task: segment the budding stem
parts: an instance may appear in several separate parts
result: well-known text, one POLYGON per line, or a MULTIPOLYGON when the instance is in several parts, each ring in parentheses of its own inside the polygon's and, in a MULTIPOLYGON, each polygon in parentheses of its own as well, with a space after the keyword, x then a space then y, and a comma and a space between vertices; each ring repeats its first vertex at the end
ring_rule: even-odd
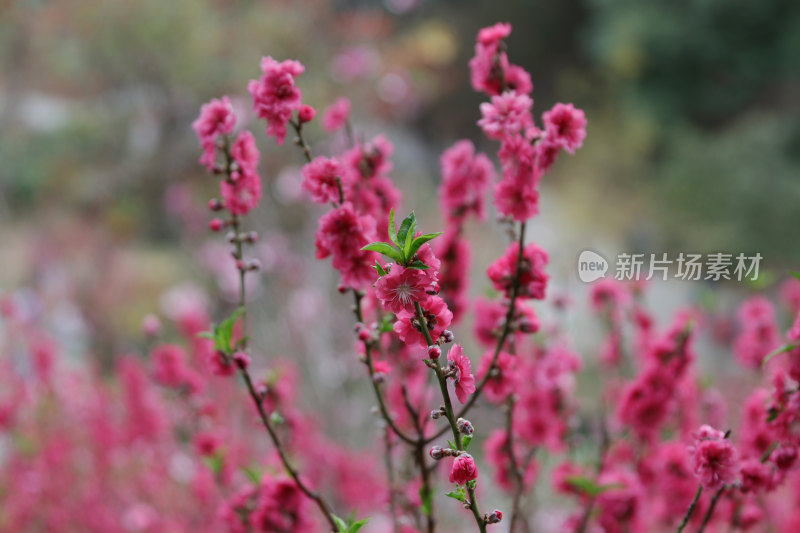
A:
MULTIPOLYGON (((315 502, 317 506, 324 515, 333 532, 338 531, 338 527, 333 517, 334 513, 330 505, 318 494, 307 487, 301 480, 298 473, 289 461, 276 432, 271 423, 262 403, 261 398, 254 386, 251 376, 245 367, 237 365, 251 397, 259 413, 262 422, 270 438, 278 453, 284 467, 300 490, 310 499, 315 502)), ((242 311, 241 319, 243 340, 247 338, 247 309, 246 304, 245 269, 239 268, 239 304, 242 311)), ((238 262, 243 261, 243 243, 241 239, 236 239, 234 259, 238 262)), ((227 140, 225 145, 226 171, 230 179, 232 161, 227 140)), ((239 215, 232 215, 232 227, 235 234, 239 235, 241 222, 239 215)), ((241 350, 246 351, 246 340, 242 341, 241 350)))
MULTIPOLYGON (((447 418, 454 436, 454 444, 459 451, 463 451, 461 435, 458 429, 447 385, 446 378, 438 358, 433 360, 434 371, 438 380, 444 403, 445 409, 445 415, 447 418)), ((486 522, 479 511, 474 489, 467 484, 467 489, 469 497, 469 507, 472 512, 481 533, 486 533, 486 522)), ((420 324, 423 336, 428 347, 434 344, 430 334, 426 320, 421 306, 418 302, 414 302, 416 317, 420 324)))

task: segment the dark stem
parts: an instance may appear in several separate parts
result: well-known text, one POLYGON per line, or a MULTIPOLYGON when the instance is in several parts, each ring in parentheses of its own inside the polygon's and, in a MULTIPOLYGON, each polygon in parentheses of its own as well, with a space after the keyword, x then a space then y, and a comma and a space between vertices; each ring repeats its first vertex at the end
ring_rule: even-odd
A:
MULTIPOLYGON (((324 515, 333 532, 338 531, 338 527, 333 517, 333 512, 331 507, 320 495, 313 491, 301 481, 298 473, 289 461, 287 456, 263 406, 261 399, 253 384, 251 377, 246 368, 239 367, 240 373, 247 387, 249 394, 259 413, 262 422, 270 438, 278 453, 284 467, 292 478, 297 486, 309 499, 313 500, 324 515)), ((239 295, 239 305, 243 309, 242 318, 242 331, 243 339, 247 338, 247 318, 245 276, 245 268, 241 263, 243 259, 243 245, 240 237, 241 221, 237 215, 232 215, 232 226, 235 236, 235 259, 240 264, 239 273, 240 288, 239 295)), ((226 162, 226 170, 229 177, 231 169, 231 158, 228 145, 226 140, 225 152, 226 162)), ((246 341, 242 341, 241 350, 246 350, 246 341)))
MULTIPOLYGON (((492 371, 496 366, 497 360, 511 331, 511 326, 515 310, 516 302, 518 297, 520 280, 521 276, 522 252, 524 246, 526 226, 526 221, 520 224, 520 230, 518 240, 518 255, 515 268, 515 273, 511 289, 511 294, 503 328, 499 337, 487 372, 477 385, 476 389, 467 402, 456 416, 456 418, 461 418, 465 416, 473 406, 481 394, 483 389, 490 378, 492 371)), ((446 429, 442 429, 427 440, 429 443, 443 435, 446 429)))
MULTIPOLYGON (((372 341, 364 341, 365 357, 365 364, 367 365, 371 384, 378 404, 381 415, 391 429, 400 439, 409 444, 415 445, 417 440, 410 437, 400 430, 394 422, 387 408, 379 386, 374 377, 374 369, 372 355, 372 341)), ((361 300, 364 296, 359 292, 353 289, 354 298, 355 302, 354 309, 357 321, 361 323, 364 322, 361 304, 361 300)))
POLYGON ((712 498, 708 509, 704 516, 702 521, 696 533, 702 533, 709 522, 712 516, 715 509, 717 503, 720 497, 726 488, 727 487, 723 486, 716 491, 712 498))
POLYGON ((683 531, 694 511, 701 495, 703 489, 702 485, 699 485, 694 497, 689 506, 683 517, 683 518, 676 531, 676 533, 679 533, 683 531))
MULTIPOLYGON (((447 385, 444 369, 442 368, 438 358, 433 360, 434 371, 438 380, 444 403, 445 411, 445 415, 448 421, 454 437, 454 444, 459 451, 463 451, 463 447, 461 435, 458 429, 447 385)), ((472 512, 481 533, 485 533, 486 529, 486 523, 480 513, 477 502, 474 489, 467 484, 467 490, 469 497, 469 507, 472 512)), ((416 317, 420 324, 423 336, 428 346, 432 346, 433 343, 423 311, 419 303, 414 302, 416 317)))

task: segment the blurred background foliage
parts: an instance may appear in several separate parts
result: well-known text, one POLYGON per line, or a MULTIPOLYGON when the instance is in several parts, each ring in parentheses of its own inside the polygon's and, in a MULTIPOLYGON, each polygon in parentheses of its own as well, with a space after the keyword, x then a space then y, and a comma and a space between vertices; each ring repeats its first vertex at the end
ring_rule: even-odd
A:
MULTIPOLYGON (((537 115, 557 101, 570 101, 587 111, 589 134, 580 156, 561 164, 545 185, 585 246, 610 238, 629 251, 761 252, 769 268, 780 273, 800 259, 794 236, 800 213, 800 75, 800 3, 792 0, 741 1, 735 0, 508 0, 489 2, 457 0, 306 0, 302 1, 156 0, 86 2, 75 0, 0 0, 0 202, 1 288, 29 282, 43 273, 29 259, 60 250, 90 264, 77 290, 96 329, 132 328, 163 287, 187 277, 187 254, 204 235, 204 202, 215 190, 195 163, 199 153, 190 125, 202 102, 226 92, 247 109, 246 82, 257 75, 261 55, 300 59, 308 69, 299 80, 306 101, 321 109, 343 94, 354 102, 354 119, 365 136, 385 131, 396 145, 395 177, 406 196, 405 207, 416 207, 433 224, 439 153, 460 137, 482 142, 476 124, 481 96, 471 91, 467 66, 477 29, 498 21, 512 21, 515 29, 508 43, 512 60, 532 72, 537 115), (120 264, 133 273, 125 282, 129 306, 119 314, 108 313, 108 288, 120 264), (107 257, 123 248, 133 262, 107 257), (45 243, 32 247, 33 237, 43 235, 45 243)), ((265 141, 262 124, 251 123, 264 151, 261 169, 270 203, 261 225, 310 235, 314 225, 305 208, 292 201, 298 154, 265 141)), ((310 139, 323 149, 336 143, 322 140, 318 128, 310 139)))

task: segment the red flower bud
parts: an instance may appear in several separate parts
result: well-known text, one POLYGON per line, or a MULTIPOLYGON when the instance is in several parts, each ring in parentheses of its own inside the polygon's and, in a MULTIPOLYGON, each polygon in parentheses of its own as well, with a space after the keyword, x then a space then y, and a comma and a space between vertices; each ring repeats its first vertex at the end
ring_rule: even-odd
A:
POLYGON ((316 114, 316 111, 311 106, 307 105, 302 105, 298 111, 298 118, 301 123, 306 123, 312 121, 316 114))
POLYGON ((223 220, 216 218, 212 219, 209 223, 209 228, 211 231, 218 232, 222 230, 224 226, 223 220))

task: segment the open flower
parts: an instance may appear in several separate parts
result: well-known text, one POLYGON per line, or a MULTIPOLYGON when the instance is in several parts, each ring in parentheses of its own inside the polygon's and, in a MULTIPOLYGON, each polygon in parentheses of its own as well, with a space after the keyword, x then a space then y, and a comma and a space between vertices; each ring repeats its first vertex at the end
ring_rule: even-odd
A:
POLYGON ((405 310, 413 312, 415 302, 419 302, 427 298, 426 290, 430 283, 427 276, 421 270, 410 268, 405 268, 395 263, 387 275, 382 276, 375 284, 375 294, 382 302, 385 308, 395 313, 405 310))
POLYGON ((735 479, 739 469, 737 453, 731 441, 726 438, 724 433, 707 425, 702 425, 695 434, 695 443, 688 448, 695 474, 700 478, 700 482, 706 489, 715 490, 724 485, 731 484, 735 479))
POLYGON ((476 389, 474 377, 471 372, 471 366, 469 358, 463 354, 462 346, 455 344, 448 353, 448 360, 454 365, 456 372, 454 378, 456 396, 462 404, 466 402, 468 395, 473 393, 476 389))

